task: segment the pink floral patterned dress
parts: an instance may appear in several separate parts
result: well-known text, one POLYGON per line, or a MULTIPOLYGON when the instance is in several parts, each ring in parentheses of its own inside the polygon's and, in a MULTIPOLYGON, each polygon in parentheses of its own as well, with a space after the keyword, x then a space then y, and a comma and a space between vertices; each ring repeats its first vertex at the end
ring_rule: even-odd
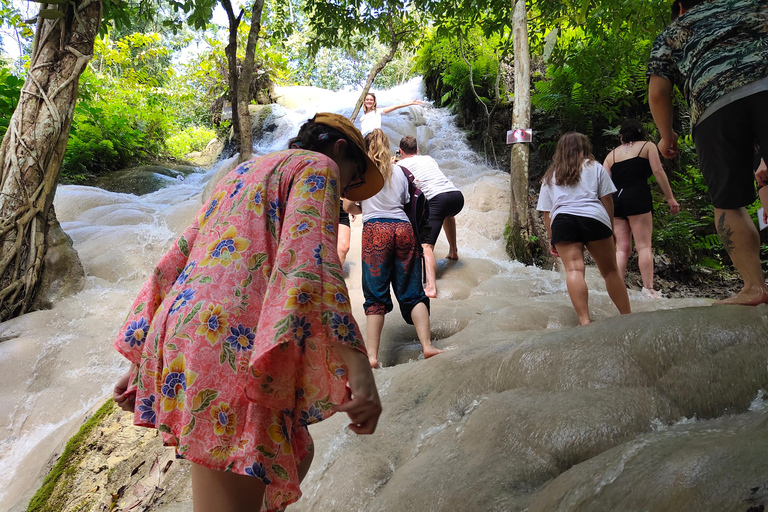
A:
POLYGON ((338 166, 323 154, 301 150, 286 150, 244 163, 226 176, 193 222, 166 253, 142 289, 114 345, 128 359, 137 365, 135 424, 160 429, 165 445, 175 446, 179 456, 206 467, 256 477, 266 484, 265 504, 268 511, 281 508, 300 498, 297 465, 313 449, 307 426, 333 415, 331 406, 346 400, 347 369, 333 348, 334 341, 365 351, 359 327, 350 313, 350 304, 335 245, 339 209, 338 166))

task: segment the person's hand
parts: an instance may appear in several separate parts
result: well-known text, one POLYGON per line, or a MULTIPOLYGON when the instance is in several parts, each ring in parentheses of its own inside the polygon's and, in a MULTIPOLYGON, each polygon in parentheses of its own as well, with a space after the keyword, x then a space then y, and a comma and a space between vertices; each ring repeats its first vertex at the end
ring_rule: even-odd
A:
POLYGON ((559 258, 560 257, 558 252, 555 246, 551 244, 550 245, 550 251, 551 255, 557 258, 559 258))
POLYGON ((419 105, 423 104, 423 102, 419 100, 415 99, 413 101, 412 99, 411 105, 419 105))
POLYGON ((680 206, 674 198, 672 198, 667 200, 668 204, 669 205, 671 214, 674 215, 678 214, 680 210, 680 206))
POLYGON ((349 370, 348 395, 347 400, 342 404, 333 406, 334 411, 347 413, 351 421, 349 428, 357 434, 371 434, 375 431, 382 409, 372 370, 367 355, 362 352, 345 346, 341 354, 349 370))
POLYGON ((662 137, 657 146, 661 154, 666 158, 670 159, 676 157, 678 154, 678 135, 674 132, 672 132, 669 138, 662 137))
POLYGON ((136 368, 133 364, 128 371, 119 378, 113 390, 113 399, 118 406, 124 411, 133 412, 135 407, 135 400, 136 394, 135 390, 127 391, 136 368))

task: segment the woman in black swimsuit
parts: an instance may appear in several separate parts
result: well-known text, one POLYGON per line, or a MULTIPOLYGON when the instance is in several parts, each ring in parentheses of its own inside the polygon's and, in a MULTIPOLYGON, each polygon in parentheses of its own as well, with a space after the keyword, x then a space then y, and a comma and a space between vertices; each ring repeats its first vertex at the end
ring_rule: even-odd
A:
POLYGON ((634 239, 643 286, 643 293, 655 299, 661 296, 653 288, 653 256, 651 244, 652 226, 652 200, 648 178, 654 175, 666 198, 672 214, 677 214, 680 208, 674 197, 666 175, 662 167, 657 147, 652 143, 646 142, 641 123, 636 120, 629 120, 624 122, 620 129, 621 145, 610 152, 606 158, 603 165, 611 176, 617 191, 614 195, 614 231, 617 241, 617 262, 621 276, 625 275, 632 239, 634 239))

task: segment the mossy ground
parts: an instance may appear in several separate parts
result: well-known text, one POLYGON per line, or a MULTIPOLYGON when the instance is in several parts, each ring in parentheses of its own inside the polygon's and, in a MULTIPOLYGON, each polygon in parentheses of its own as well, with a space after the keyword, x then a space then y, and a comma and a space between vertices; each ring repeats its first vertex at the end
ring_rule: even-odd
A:
POLYGON ((114 401, 109 400, 86 421, 77 433, 67 443, 57 462, 46 477, 42 485, 30 501, 26 512, 59 512, 66 501, 71 483, 78 469, 78 463, 85 452, 84 448, 89 441, 91 432, 100 425, 103 420, 112 413, 115 407, 114 401))

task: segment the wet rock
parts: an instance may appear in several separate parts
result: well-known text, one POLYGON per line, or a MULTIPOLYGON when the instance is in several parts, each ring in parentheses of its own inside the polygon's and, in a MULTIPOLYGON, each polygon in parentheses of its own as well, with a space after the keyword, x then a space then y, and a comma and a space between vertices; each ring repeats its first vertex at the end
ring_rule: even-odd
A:
MULTIPOLYGON (((375 436, 355 436, 344 428, 349 419, 340 414, 310 428, 316 447, 315 461, 302 488, 304 496, 291 510, 439 512, 444 510, 545 511, 747 510, 750 505, 763 506, 768 468, 768 407, 758 391, 768 386, 765 362, 768 357, 766 308, 702 307, 615 317, 578 329, 521 332, 495 331, 480 335, 490 313, 471 294, 468 305, 455 313, 456 322, 435 327, 446 338, 436 341, 439 347, 451 342, 455 349, 427 361, 417 361, 376 370, 384 411, 375 436), (685 420, 694 417, 713 420, 685 420)), ((121 416, 102 427, 104 441, 93 442, 87 460, 80 464, 76 497, 88 492, 93 506, 78 498, 67 506, 95 512, 99 506, 133 507, 170 512, 192 507, 187 464, 172 461, 154 431, 130 426, 130 416, 121 416)))
POLYGON ((158 190, 177 180, 181 179, 197 170, 197 168, 189 166, 169 164, 161 165, 144 165, 113 172, 99 178, 96 183, 97 187, 113 192, 126 193, 137 195, 144 195, 158 190))
POLYGON ((217 162, 224 149, 224 143, 218 139, 212 139, 201 152, 192 152, 184 157, 193 164, 200 167, 209 168, 217 162))
POLYGON ((82 290, 85 282, 85 273, 77 252, 74 248, 72 239, 63 231, 56 217, 53 205, 49 214, 48 229, 46 236, 46 253, 42 271, 33 309, 49 309, 59 300, 82 290))

